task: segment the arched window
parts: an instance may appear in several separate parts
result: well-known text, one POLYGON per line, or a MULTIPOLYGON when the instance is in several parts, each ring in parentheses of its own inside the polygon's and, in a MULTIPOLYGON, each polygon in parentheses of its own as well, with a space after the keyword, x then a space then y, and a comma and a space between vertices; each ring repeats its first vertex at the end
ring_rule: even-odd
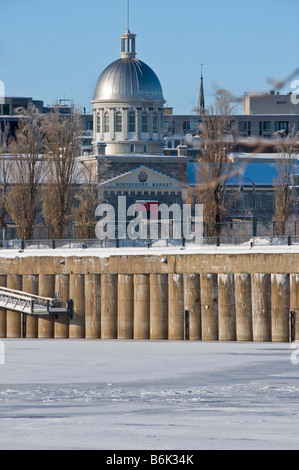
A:
POLYGON ((136 116, 135 112, 130 112, 129 115, 129 127, 128 131, 131 133, 135 133, 136 131, 136 116))
POLYGON ((115 132, 122 132, 122 114, 121 112, 117 112, 115 116, 115 132))
POLYGON ((158 132, 158 117, 157 113, 154 113, 153 116, 153 132, 156 133, 158 132))
POLYGON ((97 116, 97 133, 100 133, 101 131, 101 117, 99 113, 97 116))
POLYGON ((108 112, 106 112, 104 116, 104 132, 107 133, 110 131, 110 117, 108 112))
POLYGON ((148 115, 147 113, 143 113, 142 116, 142 131, 143 133, 147 133, 148 131, 148 115))

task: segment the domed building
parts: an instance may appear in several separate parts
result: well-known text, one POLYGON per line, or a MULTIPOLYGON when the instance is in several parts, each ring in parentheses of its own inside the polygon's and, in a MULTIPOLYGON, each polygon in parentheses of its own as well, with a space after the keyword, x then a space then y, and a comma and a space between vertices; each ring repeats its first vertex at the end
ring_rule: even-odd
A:
POLYGON ((98 187, 104 200, 117 207, 119 196, 126 196, 127 206, 142 201, 147 205, 149 201, 159 203, 180 203, 185 199, 186 189, 188 157, 184 153, 170 156, 164 154, 163 128, 164 124, 163 116, 164 98, 161 84, 156 74, 147 64, 136 58, 136 35, 131 33, 128 28, 126 33, 121 36, 121 49, 120 58, 112 63, 101 73, 96 84, 92 101, 93 107, 93 156, 84 157, 85 165, 89 165, 98 181, 98 187))
POLYGON ((106 155, 149 154, 163 154, 163 106, 165 102, 160 82, 154 71, 146 64, 136 58, 136 35, 128 31, 121 36, 121 58, 110 64, 101 74, 96 85, 92 102, 93 106, 94 134, 94 145, 106 143, 106 155))

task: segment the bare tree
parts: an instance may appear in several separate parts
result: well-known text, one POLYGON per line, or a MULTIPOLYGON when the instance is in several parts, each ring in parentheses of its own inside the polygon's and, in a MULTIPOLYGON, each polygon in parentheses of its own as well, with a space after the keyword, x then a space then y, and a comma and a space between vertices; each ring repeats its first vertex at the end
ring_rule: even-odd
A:
POLYGON ((97 170, 95 173, 92 167, 88 165, 88 162, 82 162, 82 167, 80 173, 81 182, 76 193, 76 203, 73 212, 73 218, 76 229, 76 233, 79 238, 84 239, 91 238, 96 223, 95 212, 96 206, 103 201, 103 191, 99 190, 98 184, 104 180, 106 172, 109 167, 109 162, 103 157, 97 160, 97 170))
POLYGON ((286 235, 286 224, 293 211, 295 201, 295 197, 292 188, 292 175, 296 173, 297 165, 297 159, 296 155, 299 151, 298 136, 294 130, 291 134, 285 138, 280 138, 276 146, 277 154, 277 164, 276 162, 277 177, 274 181, 275 205, 275 210, 273 220, 277 234, 282 235, 286 235))
POLYGON ((10 173, 11 159, 6 155, 8 151, 9 145, 9 126, 5 123, 4 126, 0 128, 0 227, 4 227, 5 223, 5 219, 7 212, 7 200, 9 185, 10 177, 10 173))
POLYGON ((16 226, 17 232, 20 239, 33 239, 33 234, 34 226, 36 222, 40 200, 40 188, 42 177, 42 162, 41 155, 43 144, 43 134, 40 123, 40 116, 38 111, 32 104, 27 110, 23 109, 17 111, 23 115, 19 122, 18 128, 15 134, 15 138, 10 142, 10 152, 12 155, 12 159, 10 167, 10 189, 7 198, 7 208, 16 226))
POLYGON ((43 127, 45 138, 45 183, 43 189, 43 215, 50 237, 60 239, 65 238, 72 215, 72 211, 77 183, 79 176, 77 166, 77 159, 80 149, 80 137, 82 124, 79 112, 75 109, 72 109, 71 115, 61 116, 57 107, 53 112, 43 118, 43 127))
POLYGON ((227 207, 226 200, 227 194, 226 185, 231 176, 233 165, 232 161, 228 157, 228 152, 232 148, 231 123, 231 116, 234 111, 234 107, 231 102, 231 98, 229 94, 222 91, 217 91, 215 99, 215 104, 210 107, 209 112, 204 115, 200 131, 201 139, 201 153, 198 160, 199 162, 197 184, 197 194, 198 202, 203 204, 204 216, 204 221, 208 226, 208 234, 215 237, 221 233, 221 225, 225 216, 227 207))

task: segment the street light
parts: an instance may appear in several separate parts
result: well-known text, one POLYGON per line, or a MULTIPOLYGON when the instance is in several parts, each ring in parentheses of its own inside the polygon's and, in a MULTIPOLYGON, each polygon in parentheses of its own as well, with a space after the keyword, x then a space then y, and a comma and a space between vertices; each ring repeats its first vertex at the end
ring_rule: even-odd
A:
POLYGON ((255 237, 257 236, 257 232, 256 213, 256 188, 255 184, 251 179, 247 178, 243 178, 243 181, 247 180, 248 181, 251 183, 253 190, 252 192, 253 196, 253 212, 252 227, 252 231, 253 237, 255 237))

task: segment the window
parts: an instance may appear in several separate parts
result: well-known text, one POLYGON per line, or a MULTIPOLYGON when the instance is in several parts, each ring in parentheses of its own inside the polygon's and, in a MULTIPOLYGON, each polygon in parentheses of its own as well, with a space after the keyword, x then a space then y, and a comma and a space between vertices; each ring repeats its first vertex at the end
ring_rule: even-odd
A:
POLYGON ((4 104, 3 107, 3 115, 9 115, 9 106, 8 104, 4 104))
POLYGON ((147 145, 144 145, 144 153, 147 153, 147 145))
POLYGON ((135 145, 131 145, 130 148, 130 152, 133 153, 135 152, 135 145))
POLYGON ((92 131, 93 129, 93 121, 87 121, 86 124, 86 130, 88 131, 92 131))
MULTIPOLYGON (((256 210, 260 210, 261 208, 261 194, 255 193, 255 206, 256 210)), ((253 199, 252 201, 252 207, 253 205, 253 199)))
POLYGON ((249 201, 248 196, 248 194, 247 193, 243 193, 242 196, 242 206, 244 209, 248 208, 249 201))
POLYGON ((158 131, 158 117, 157 113, 154 113, 153 116, 153 133, 157 133, 158 131))
POLYGON ((284 131, 286 135, 288 134, 289 126, 289 122, 283 121, 276 121, 275 124, 275 130, 276 132, 280 131, 284 131))
POLYGON ((194 121, 184 121, 183 124, 183 129, 185 133, 187 132, 194 131, 195 129, 195 125, 194 121))
MULTIPOLYGON (((167 121, 164 121, 163 128, 164 126, 164 131, 169 132, 171 131, 171 123, 167 121)), ((298 123, 298 130, 299 128, 299 121, 298 123)))
POLYGON ((115 116, 115 132, 122 132, 122 114, 121 112, 117 112, 115 116))
POLYGON ((110 131, 110 117, 108 112, 106 112, 104 116, 104 132, 107 133, 110 131))
POLYGON ((274 198, 273 194, 266 194, 265 197, 265 209, 270 209, 270 210, 274 208, 274 198))
POLYGON ((251 134, 251 121, 240 121, 239 124, 239 131, 241 132, 245 132, 249 137, 251 134))
POLYGON ((260 121, 259 124, 259 131, 261 138, 263 135, 263 133, 267 132, 271 132, 271 121, 260 121))
POLYGON ((145 113, 143 113, 142 116, 142 133, 147 133, 148 131, 148 115, 145 113))
POLYGON ((136 116, 135 112, 130 112, 129 115, 129 132, 135 133, 136 131, 136 116))
POLYGON ((101 118, 99 114, 97 116, 97 133, 100 133, 101 131, 101 118))

